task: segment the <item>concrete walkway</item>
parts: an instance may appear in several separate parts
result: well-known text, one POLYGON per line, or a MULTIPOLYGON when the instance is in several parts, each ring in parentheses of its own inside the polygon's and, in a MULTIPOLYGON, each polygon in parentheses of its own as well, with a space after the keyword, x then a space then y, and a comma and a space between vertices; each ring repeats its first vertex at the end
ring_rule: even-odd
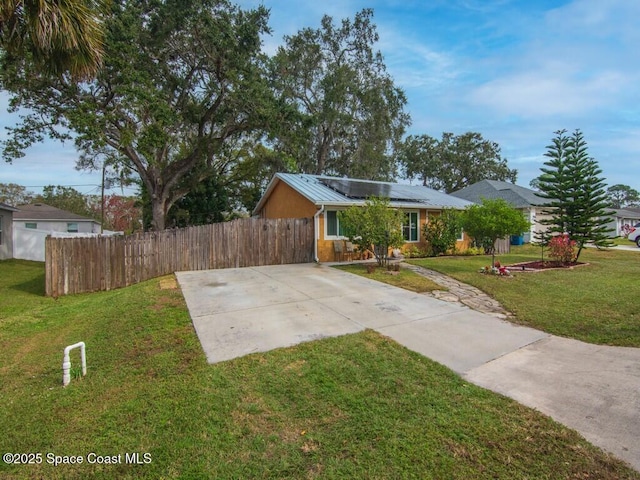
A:
POLYGON ((447 366, 472 382, 515 399, 548 415, 583 434, 588 440, 628 462, 640 471, 640 349, 598 346, 553 336, 530 328, 515 325, 499 318, 507 313, 484 303, 486 295, 468 286, 428 271, 420 272, 452 283, 447 286, 462 303, 475 303, 480 312, 458 302, 445 302, 427 295, 417 294, 322 265, 303 264, 176 273, 195 328, 210 363, 326 337, 354 333, 370 327, 411 349, 447 366))

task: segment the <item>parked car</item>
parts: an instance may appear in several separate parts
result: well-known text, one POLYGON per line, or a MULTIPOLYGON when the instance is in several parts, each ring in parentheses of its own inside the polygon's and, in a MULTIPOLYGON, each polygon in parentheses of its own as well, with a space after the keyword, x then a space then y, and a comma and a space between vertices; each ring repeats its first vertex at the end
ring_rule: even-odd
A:
POLYGON ((640 223, 637 223, 631 230, 627 237, 629 240, 635 242, 638 247, 640 247, 640 223))

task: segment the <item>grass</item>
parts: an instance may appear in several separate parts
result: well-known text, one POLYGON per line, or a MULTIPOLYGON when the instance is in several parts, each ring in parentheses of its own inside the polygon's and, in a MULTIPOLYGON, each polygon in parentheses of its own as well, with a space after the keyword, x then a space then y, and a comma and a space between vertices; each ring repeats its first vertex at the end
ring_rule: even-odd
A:
MULTIPOLYGON (((569 270, 564 269, 531 273, 513 272, 513 279, 478 274, 479 269, 491 263, 490 257, 481 256, 457 257, 443 257, 415 260, 409 262, 438 271, 483 290, 497 300, 508 310, 514 313, 517 322, 554 334, 597 344, 640 347, 640 316, 638 312, 637 281, 640 275, 640 254, 636 252, 610 250, 600 250, 589 248, 583 250, 579 260, 590 264, 569 270)), ((512 253, 496 257, 504 265, 539 259, 540 249, 532 246, 512 247, 512 253)))
MULTIPOLYGON (((31 465, 8 465, 0 461, 1 479, 46 478, 50 479, 265 478, 383 478, 457 479, 478 478, 519 479, 569 478, 594 479, 640 479, 640 475, 586 442, 581 436, 533 410, 467 383, 449 370, 372 331, 314 342, 208 366, 180 294, 165 277, 120 290, 52 299, 43 297, 43 264, 14 261, 0 262, 0 432, 0 452, 43 453, 43 463, 31 465), (78 341, 87 343, 88 374, 62 389, 62 348, 78 341), (52 466, 47 455, 83 456, 84 464, 52 466), (114 464, 89 464, 90 453, 122 460, 114 464), (125 453, 139 453, 142 464, 126 464, 125 453)), ((78 352, 72 351, 72 363, 79 364, 78 352)))
POLYGON ((417 274, 405 268, 401 269, 397 274, 392 274, 382 267, 377 267, 374 272, 368 273, 367 268, 365 264, 351 264, 347 265, 334 266, 341 270, 395 286, 419 293, 428 292, 435 290, 445 290, 447 289, 418 274, 417 274))
POLYGON ((633 246, 635 246, 635 242, 630 241, 626 236, 624 237, 620 237, 612 238, 611 240, 614 245, 633 246))

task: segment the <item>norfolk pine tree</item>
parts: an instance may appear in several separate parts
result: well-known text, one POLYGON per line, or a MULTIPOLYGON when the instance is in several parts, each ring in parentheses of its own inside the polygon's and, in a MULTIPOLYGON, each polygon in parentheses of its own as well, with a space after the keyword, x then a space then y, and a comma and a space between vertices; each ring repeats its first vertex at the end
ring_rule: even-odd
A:
POLYGON ((599 247, 607 247, 609 243, 607 223, 612 212, 608 211, 609 203, 604 181, 600 176, 602 172, 595 160, 588 155, 588 148, 581 131, 577 129, 571 136, 566 136, 566 130, 559 130, 544 154, 549 159, 542 166, 539 186, 540 190, 539 196, 547 200, 542 212, 550 218, 540 219, 541 224, 549 226, 548 235, 567 233, 576 242, 578 249, 575 260, 577 261, 586 243, 590 242, 599 247))

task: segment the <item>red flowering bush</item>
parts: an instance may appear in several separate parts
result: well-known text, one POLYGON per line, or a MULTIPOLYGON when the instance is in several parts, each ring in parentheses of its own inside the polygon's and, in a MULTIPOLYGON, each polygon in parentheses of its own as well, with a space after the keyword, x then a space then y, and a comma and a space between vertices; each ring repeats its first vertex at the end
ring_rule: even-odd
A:
POLYGON ((554 236, 550 241, 548 246, 549 250, 549 256, 553 258, 557 262, 563 264, 568 264, 575 261, 575 250, 576 242, 570 239, 568 234, 554 236))

